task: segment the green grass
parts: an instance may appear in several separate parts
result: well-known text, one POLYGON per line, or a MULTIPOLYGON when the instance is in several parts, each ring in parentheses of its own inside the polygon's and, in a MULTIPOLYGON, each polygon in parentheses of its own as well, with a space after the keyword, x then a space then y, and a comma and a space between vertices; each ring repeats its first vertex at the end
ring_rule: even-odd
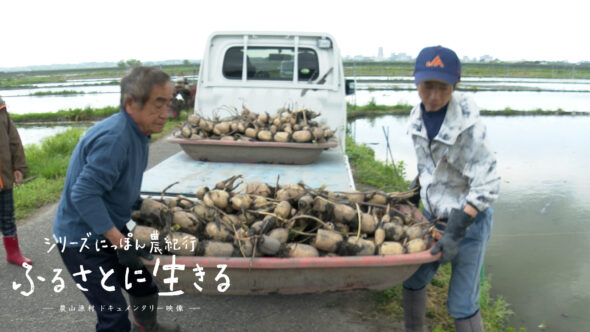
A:
POLYGON ((375 100, 371 99, 369 103, 365 105, 354 105, 347 102, 347 116, 348 120, 353 120, 357 118, 366 117, 374 117, 384 115, 408 115, 413 107, 412 105, 404 104, 390 105, 386 105, 376 104, 375 100))
MULTIPOLYGON (((543 63, 525 62, 513 63, 503 62, 489 63, 462 63, 462 77, 507 77, 530 78, 549 78, 572 79, 586 79, 590 78, 590 63, 577 64, 565 63, 543 63)), ((414 61, 350 61, 346 60, 343 64, 345 76, 412 76, 414 68, 414 61)))
MULTIPOLYGON (((432 327, 432 331, 445 332, 455 331, 454 322, 453 318, 449 316, 446 307, 446 302, 451 273, 451 267, 449 263, 441 267, 430 284, 427 287, 427 297, 426 324, 432 327)), ((480 310, 484 323, 484 330, 490 332, 516 331, 513 327, 507 326, 509 319, 515 314, 501 296, 493 300, 490 293, 491 283, 489 276, 480 286, 480 310)), ((404 316, 402 301, 402 285, 397 286, 383 291, 372 292, 372 295, 375 305, 376 310, 396 321, 403 320, 404 316)))
MULTIPOLYGON (((347 119, 350 121, 360 118, 370 118, 387 115, 409 115, 413 106, 405 104, 387 105, 376 104, 373 98, 368 104, 362 105, 354 105, 347 102, 347 119)), ((550 115, 589 116, 590 112, 579 112, 565 111, 561 109, 553 110, 545 110, 541 109, 529 110, 515 110, 507 107, 507 108, 500 110, 481 110, 479 114, 489 116, 527 116, 550 115)))
POLYGON ((85 94, 85 92, 84 91, 66 90, 62 90, 60 91, 39 91, 29 94, 32 96, 39 96, 58 95, 72 95, 85 94))
POLYGON ((15 216, 18 219, 28 216, 31 212, 48 203, 56 201, 60 196, 64 181, 71 153, 84 132, 82 128, 73 128, 48 138, 42 141, 40 145, 35 144, 26 146, 25 151, 26 158, 29 171, 25 176, 33 179, 14 188, 15 216))
POLYGON ((33 75, 35 76, 24 75, 21 73, 17 73, 13 74, 3 74, 0 78, 0 89, 30 88, 34 84, 43 83, 66 82, 66 78, 60 75, 54 76, 41 76, 33 75))
POLYGON ((403 161, 388 165, 375 159, 373 150, 365 144, 356 144, 350 136, 346 137, 346 153, 348 156, 351 167, 355 170, 353 175, 356 181, 378 188, 383 188, 387 191, 406 191, 409 185, 409 181, 405 179, 405 166, 403 161))
POLYGON ((91 108, 91 107, 62 110, 54 112, 19 114, 10 114, 11 118, 15 123, 36 122, 61 121, 93 121, 102 119, 118 112, 119 110, 119 106, 109 106, 101 108, 91 108))

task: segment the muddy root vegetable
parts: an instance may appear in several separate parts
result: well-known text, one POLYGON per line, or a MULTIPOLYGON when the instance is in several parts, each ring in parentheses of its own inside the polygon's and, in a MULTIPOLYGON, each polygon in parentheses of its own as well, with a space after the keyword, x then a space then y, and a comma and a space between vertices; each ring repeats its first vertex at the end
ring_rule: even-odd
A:
POLYGON ((376 217, 370 214, 366 213, 362 213, 361 216, 361 231, 370 235, 374 233, 377 228, 378 221, 376 217))
POLYGON ((258 131, 254 128, 246 128, 244 133, 247 137, 255 139, 257 138, 257 135, 258 131))
POLYGON ((283 255, 283 256, 288 257, 294 258, 317 257, 319 256, 317 249, 310 245, 298 243, 287 243, 283 255))
POLYGON ((198 256, 215 257, 223 257, 240 256, 233 244, 231 243, 217 241, 205 240, 198 243, 196 255, 198 256))
POLYGON ((324 214, 331 214, 333 213, 334 205, 326 200, 320 197, 321 196, 316 196, 313 202, 313 206, 312 210, 319 213, 324 214))
POLYGON ((272 132, 268 130, 260 130, 257 134, 257 138, 262 141, 271 141, 273 136, 272 132))
POLYGON ((386 238, 387 240, 400 241, 404 235, 404 231, 402 226, 394 223, 385 223, 381 226, 385 232, 386 238))
POLYGON ((204 196, 209 190, 209 188, 205 186, 206 187, 202 187, 197 190, 196 195, 197 198, 202 201, 204 197, 204 196))
POLYGON ((267 113, 263 113, 259 115, 256 121, 259 125, 264 126, 268 123, 269 119, 269 115, 267 113))
POLYGON ((312 134, 310 131, 306 130, 298 130, 292 133, 292 137, 295 142, 302 143, 310 142, 312 139, 312 134))
POLYGON ((235 226, 235 227, 239 228, 240 224, 241 224, 240 220, 238 216, 233 214, 226 214, 221 218, 221 222, 223 223, 231 229, 231 228, 235 226))
POLYGON ((378 191, 377 191, 369 195, 372 197, 369 197, 368 202, 373 204, 386 205, 387 203, 387 196, 384 192, 378 191))
POLYGON ((259 239, 257 246, 258 250, 262 253, 269 256, 273 256, 277 255, 281 247, 281 242, 277 239, 276 238, 265 235, 259 239))
POLYGON ((288 218, 291 212, 291 204, 287 201, 282 201, 274 208, 274 213, 281 218, 286 219, 288 218))
POLYGON ((342 223, 334 223, 334 228, 333 230, 337 231, 343 234, 349 233, 350 231, 350 226, 342 223))
POLYGON ((198 244, 198 239, 193 235, 181 232, 171 232, 166 236, 167 246, 167 250, 170 254, 182 256, 194 256, 196 252, 198 244))
POLYGON ((313 207, 313 202, 314 200, 312 195, 306 194, 299 199, 297 203, 297 206, 299 214, 307 214, 313 207))
POLYGON ((229 231, 223 226, 214 222, 208 222, 205 228, 205 236, 210 239, 220 241, 227 241, 231 239, 232 239, 232 237, 229 231))
POLYGON ((344 194, 347 198, 349 201, 354 202, 360 203, 364 202, 365 198, 365 194, 357 191, 352 191, 350 192, 345 192, 344 194))
POLYGON ((194 204, 194 202, 186 197, 180 195, 176 197, 176 206, 177 206, 183 209, 187 209, 191 208, 194 204))
POLYGON ((263 183, 248 183, 247 185, 246 192, 247 194, 261 196, 266 198, 270 196, 271 196, 272 191, 270 187, 267 184, 263 183))
POLYGON ((313 139, 316 140, 316 141, 324 138, 324 133, 322 128, 316 127, 311 130, 311 131, 313 139))
POLYGON ((229 196, 230 196, 228 192, 223 190, 215 189, 216 190, 212 190, 205 194, 203 202, 208 206, 214 206, 221 209, 225 209, 228 206, 229 202, 229 196))
POLYGON ((374 236, 375 244, 376 246, 380 246, 384 241, 386 236, 386 234, 382 227, 378 227, 375 231, 374 236))
POLYGON ((250 206, 252 202, 252 200, 249 195, 245 194, 238 194, 231 197, 230 201, 232 208, 238 211, 242 211, 247 209, 251 207, 250 206))
POLYGON ((136 213, 134 213, 135 219, 140 224, 146 226, 150 226, 156 228, 162 232, 167 233, 170 226, 172 222, 172 213, 170 209, 163 203, 154 200, 149 198, 142 199, 140 210, 136 213))
POLYGON ((347 241, 348 243, 356 245, 360 247, 360 251, 356 253, 356 256, 361 256, 374 255, 376 249, 374 241, 359 238, 359 239, 353 238, 355 237, 350 237, 347 241))
POLYGON ((426 250, 426 243, 423 239, 419 238, 415 238, 417 239, 410 240, 406 245, 406 247, 407 253, 411 253, 420 252, 426 250))
POLYGON ((275 133, 273 138, 275 142, 289 142, 291 138, 291 136, 288 132, 280 131, 275 133))
POLYGON ((245 238, 241 239, 236 239, 234 242, 234 246, 237 247, 242 257, 252 257, 254 250, 254 245, 251 238, 245 238))
POLYGON ((198 127, 203 131, 209 133, 211 133, 213 129, 213 122, 202 118, 199 121, 198 127))
POLYGON ((184 125, 181 130, 181 133, 184 138, 190 138, 192 134, 192 132, 191 127, 188 125, 184 125))
POLYGON ((200 122, 200 117, 198 115, 194 114, 189 114, 187 118, 187 122, 192 126, 194 127, 198 126, 199 120, 200 122))
POLYGON ((209 222, 214 221, 217 216, 217 214, 216 210, 201 203, 197 203, 199 204, 194 205, 192 209, 191 210, 196 216, 202 220, 209 222))
POLYGON ((319 229, 316 234, 316 236, 312 245, 317 249, 332 253, 337 251, 339 247, 343 241, 343 236, 339 233, 334 231, 323 229, 319 229))
POLYGON ((177 206, 177 202, 176 199, 170 198, 168 198, 164 200, 164 204, 169 208, 171 209, 177 206))
POLYGON ((247 235, 250 236, 256 235, 261 233, 264 223, 263 219, 258 221, 255 221, 254 223, 250 225, 247 235))
POLYGON ((390 241, 386 241, 381 244, 378 249, 378 254, 381 255, 399 255, 404 253, 404 248, 402 244, 398 242, 390 241))
POLYGON ((405 232, 408 239, 409 240, 417 239, 421 239, 423 237, 424 233, 423 229, 418 225, 414 225, 409 227, 408 227, 405 232))
POLYGON ((282 244, 288 243, 287 242, 289 233, 287 229, 283 228, 275 228, 270 231, 268 236, 272 237, 276 239, 282 244))
POLYGON ((282 201, 289 201, 293 203, 295 203, 306 193, 304 188, 298 185, 290 185, 280 188, 276 193, 276 199, 282 201))
POLYGON ((358 217, 356 209, 344 204, 335 204, 333 211, 335 221, 350 225, 354 223, 358 223, 358 217))
POLYGON ((255 196, 251 204, 251 207, 255 209, 258 209, 263 208, 269 205, 269 203, 267 199, 265 197, 261 196, 255 196))
POLYGON ((239 213, 238 216, 237 214, 239 222, 244 225, 250 225, 256 221, 256 217, 253 213, 247 212, 243 213, 239 213))
POLYGON ((196 234, 200 227, 200 223, 195 215, 189 212, 182 211, 178 211, 173 214, 173 218, 172 223, 174 225, 178 225, 180 230, 184 232, 192 234, 196 234))
POLYGON ((229 122, 222 122, 215 124, 213 128, 213 133, 216 135, 220 136, 225 135, 230 132, 231 127, 229 122))

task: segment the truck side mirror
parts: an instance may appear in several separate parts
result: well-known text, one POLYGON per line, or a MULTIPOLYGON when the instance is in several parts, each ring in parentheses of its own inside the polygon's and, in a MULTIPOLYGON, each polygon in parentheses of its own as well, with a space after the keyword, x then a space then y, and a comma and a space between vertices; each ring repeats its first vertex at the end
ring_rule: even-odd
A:
POLYGON ((350 95, 355 93, 355 84, 354 80, 345 80, 345 95, 350 95))

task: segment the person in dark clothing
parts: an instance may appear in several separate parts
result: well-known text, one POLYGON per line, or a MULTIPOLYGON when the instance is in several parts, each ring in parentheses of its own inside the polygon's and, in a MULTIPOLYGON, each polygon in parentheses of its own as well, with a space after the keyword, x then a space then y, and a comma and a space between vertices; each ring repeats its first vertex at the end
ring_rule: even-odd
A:
POLYGON ((161 132, 166 122, 174 91, 169 75, 154 67, 136 67, 121 80, 120 112, 91 127, 74 149, 68 168, 63 192, 54 222, 53 234, 66 267, 97 313, 98 320, 96 326, 96 331, 128 331, 132 328, 128 316, 129 310, 134 314, 133 331, 179 331, 178 325, 158 322, 156 317, 157 311, 158 287, 137 255, 149 258, 149 254, 125 244, 134 243, 125 237, 128 232, 126 225, 134 208, 139 208, 141 200, 139 195, 143 173, 147 164, 150 138, 151 134, 161 132), (107 285, 115 287, 108 291, 102 278, 110 271, 114 272, 107 285), (129 293, 130 305, 125 302, 121 289, 129 293))

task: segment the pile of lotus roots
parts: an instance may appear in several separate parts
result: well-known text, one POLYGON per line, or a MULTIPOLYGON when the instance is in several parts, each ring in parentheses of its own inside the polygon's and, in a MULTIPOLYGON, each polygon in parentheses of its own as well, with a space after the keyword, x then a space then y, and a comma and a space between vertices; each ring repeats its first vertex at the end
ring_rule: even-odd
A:
POLYGON ((217 119, 209 120, 196 114, 190 114, 187 120, 173 135, 178 138, 197 139, 207 139, 274 142, 317 143, 326 143, 334 134, 333 130, 314 119, 321 115, 306 108, 293 111, 287 108, 280 108, 276 114, 270 115, 266 113, 259 114, 253 113, 244 106, 242 112, 238 115, 222 120, 217 119))
POLYGON ((366 192, 332 192, 322 188, 312 189, 302 183, 287 185, 270 185, 263 183, 247 183, 238 175, 216 184, 214 188, 202 187, 196 193, 196 200, 183 196, 158 200, 147 198, 143 200, 140 210, 133 211, 132 217, 137 223, 134 233, 134 240, 152 250, 164 254, 227 257, 307 257, 330 256, 395 255, 424 251, 433 239, 435 229, 407 199, 413 195, 413 191, 388 193, 380 191, 366 192))

